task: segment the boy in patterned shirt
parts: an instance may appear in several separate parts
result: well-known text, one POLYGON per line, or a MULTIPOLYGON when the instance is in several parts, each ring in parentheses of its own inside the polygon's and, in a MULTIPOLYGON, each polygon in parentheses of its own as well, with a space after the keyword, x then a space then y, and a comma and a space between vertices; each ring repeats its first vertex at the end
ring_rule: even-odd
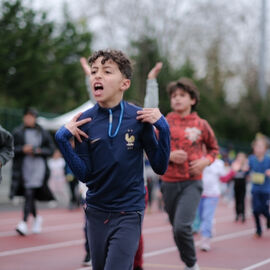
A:
POLYGON ((165 209, 168 214, 170 222, 173 226, 174 238, 182 260, 186 265, 185 270, 198 270, 199 267, 197 263, 196 254, 192 231, 192 226, 201 196, 202 190, 202 173, 203 169, 214 161, 218 153, 218 145, 213 131, 207 121, 199 117, 194 110, 199 101, 199 93, 193 81, 187 78, 181 78, 180 80, 170 83, 167 88, 173 112, 169 113, 166 117, 170 127, 171 139, 171 148, 169 165, 167 171, 162 177, 162 192, 165 205, 165 209), (206 145, 206 154, 203 153, 203 145, 206 145))

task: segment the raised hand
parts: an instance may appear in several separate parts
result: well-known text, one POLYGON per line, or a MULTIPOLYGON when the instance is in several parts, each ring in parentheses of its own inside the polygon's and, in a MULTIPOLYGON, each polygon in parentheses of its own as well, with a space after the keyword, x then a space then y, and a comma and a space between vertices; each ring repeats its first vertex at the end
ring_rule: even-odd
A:
POLYGON ((90 76, 91 72, 90 67, 88 64, 87 59, 85 57, 81 57, 80 60, 81 65, 84 71, 86 76, 90 76))
POLYGON ((82 120, 77 121, 79 117, 80 117, 82 113, 81 112, 79 113, 73 117, 71 121, 66 124, 65 126, 79 142, 82 142, 81 136, 87 138, 88 138, 88 135, 80 129, 79 130, 79 126, 80 126, 86 123, 91 121, 93 119, 89 118, 86 118, 82 120))
POLYGON ((162 68, 163 64, 162 62, 157 62, 155 66, 152 68, 148 74, 148 79, 153 79, 157 78, 157 77, 160 72, 162 68))
POLYGON ((149 122, 147 123, 153 124, 160 119, 162 115, 159 109, 157 108, 143 108, 142 110, 138 111, 137 110, 138 117, 137 115, 136 119, 141 121, 144 122, 149 122))

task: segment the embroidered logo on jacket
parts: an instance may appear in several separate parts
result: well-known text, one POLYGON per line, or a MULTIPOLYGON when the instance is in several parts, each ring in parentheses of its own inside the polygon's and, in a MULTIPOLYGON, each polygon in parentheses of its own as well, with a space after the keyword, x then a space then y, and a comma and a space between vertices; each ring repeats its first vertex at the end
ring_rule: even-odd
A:
POLYGON ((127 148, 129 149, 133 149, 135 140, 135 136, 134 135, 130 135, 130 132, 132 132, 132 130, 128 130, 128 133, 125 134, 125 139, 127 143, 127 148))
POLYGON ((197 129, 199 128, 194 127, 190 128, 191 127, 187 127, 185 130, 186 138, 193 142, 194 142, 198 139, 201 134, 201 130, 197 129))

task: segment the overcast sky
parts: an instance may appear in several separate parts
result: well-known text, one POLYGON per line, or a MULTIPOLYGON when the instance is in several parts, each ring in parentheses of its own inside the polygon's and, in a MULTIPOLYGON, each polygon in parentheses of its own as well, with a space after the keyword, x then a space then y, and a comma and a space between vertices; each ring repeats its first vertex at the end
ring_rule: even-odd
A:
MULTIPOLYGON (((70 0, 24 0, 31 2, 33 7, 37 9, 45 9, 52 20, 61 21, 62 17, 62 7, 64 2, 68 4, 69 10, 72 11, 71 15, 76 18, 83 13, 86 15, 91 14, 91 4, 98 0, 76 0, 78 1, 70 0)), ((89 28, 95 35, 92 46, 93 49, 100 49, 100 44, 103 44, 102 48, 111 47, 119 48, 123 49, 124 44, 128 42, 124 36, 119 35, 119 31, 121 35, 121 29, 115 29, 113 39, 110 35, 106 35, 102 28, 102 22, 104 25, 104 21, 98 17, 94 20, 91 20, 91 24, 89 28)), ((235 4, 235 10, 240 10, 242 6, 246 7, 259 9, 261 0, 239 0, 237 1, 227 1, 230 8, 235 4)), ((267 7, 268 12, 267 13, 268 18, 267 23, 267 59, 270 59, 270 49, 268 44, 270 43, 270 0, 266 0, 268 4, 267 7)), ((253 32, 253 42, 259 46, 259 33, 254 32, 254 29, 249 29, 247 26, 244 30, 239 32, 238 35, 245 35, 245 32, 253 32)), ((234 89, 231 85, 238 85, 237 88, 241 89, 241 82, 238 77, 226 83, 229 85, 225 88, 234 89)), ((192 7, 199 3, 212 3, 208 0, 194 0, 190 1, 185 1, 192 7)), ((267 74, 270 74, 270 65, 266 61, 267 70, 267 74)), ((193 20, 192 22, 187 21, 187 26, 192 27, 193 20)), ((215 0, 215 3, 224 3, 224 0, 215 0)), ((249 18, 248 21, 259 20, 259 18, 249 18)), ((128 0, 118 0, 117 2, 127 3, 128 0)), ((163 0, 169 3, 176 2, 173 0, 163 0)), ((266 76, 268 83, 270 83, 270 76, 266 76)), ((206 68, 202 65, 200 66, 203 71, 206 68)), ((113 4, 112 0, 108 0, 108 3, 113 4)), ((237 47, 238 44, 230 44, 230 47, 234 45, 237 47)), ((236 50, 236 54, 239 56, 239 50, 236 50)), ((153 2, 145 0, 147 4, 153 2)), ((226 20, 230 20, 230 17, 225 17, 226 20)), ((254 53, 253 57, 258 57, 254 53)), ((232 95, 232 100, 236 98, 232 95)), ((257 14, 260 15, 260 9, 257 14)), ((176 44, 170 43, 171 46, 176 44)), ((198 44, 194 43, 198 48, 198 44)), ((191 54, 187 50, 187 54, 191 54)), ((231 49, 231 54, 234 52, 231 49)), ((245 44, 245 37, 243 41, 245 44)), ((192 44, 191 46, 191 52, 192 50, 192 44)), ((231 58, 231 55, 227 56, 231 58)), ((237 58, 237 55, 233 56, 237 58)), ((141 0, 140 2, 145 3, 141 0)))

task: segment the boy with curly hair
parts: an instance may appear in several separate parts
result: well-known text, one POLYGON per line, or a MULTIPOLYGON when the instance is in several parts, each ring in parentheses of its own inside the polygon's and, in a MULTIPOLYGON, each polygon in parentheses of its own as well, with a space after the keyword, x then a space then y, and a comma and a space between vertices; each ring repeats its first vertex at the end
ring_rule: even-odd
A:
POLYGON ((94 107, 76 116, 56 133, 56 139, 62 153, 70 167, 80 181, 85 182, 88 188, 86 199, 87 205, 86 211, 88 236, 94 270, 125 269, 131 270, 138 245, 141 232, 141 226, 145 204, 144 197, 145 192, 143 174, 143 151, 145 151, 154 171, 159 174, 164 174, 167 168, 169 158, 170 146, 169 128, 166 120, 157 108, 141 108, 123 101, 123 94, 129 88, 131 81, 132 69, 130 60, 121 51, 113 50, 101 50, 94 53, 88 60, 91 70, 90 80, 93 95, 97 102, 94 107), (75 152, 71 146, 68 139, 73 136, 75 137, 75 152), (160 133, 157 139, 153 125, 160 133))

